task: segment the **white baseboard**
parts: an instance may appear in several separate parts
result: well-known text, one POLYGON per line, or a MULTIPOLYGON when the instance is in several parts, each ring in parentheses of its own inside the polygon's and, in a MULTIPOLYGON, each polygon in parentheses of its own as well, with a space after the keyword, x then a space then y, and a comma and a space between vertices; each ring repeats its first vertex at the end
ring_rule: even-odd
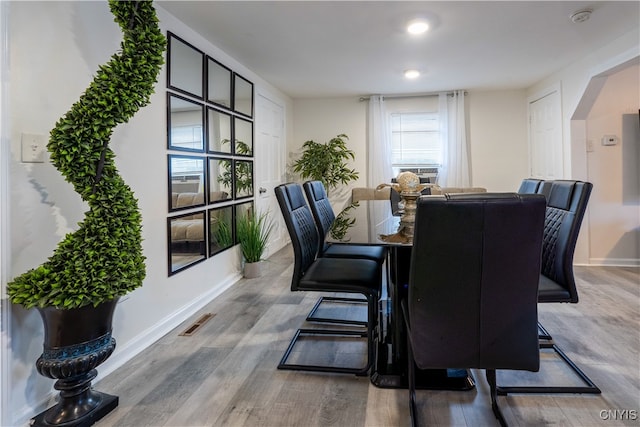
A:
MULTIPOLYGON (((136 339, 132 340, 124 346, 119 348, 110 358, 98 367, 98 375, 92 383, 93 387, 102 379, 117 369, 175 328, 242 278, 239 273, 230 276, 217 287, 204 294, 200 295, 195 299, 172 313, 152 327, 141 333, 136 339)), ((45 397, 34 407, 25 407, 15 413, 14 426, 28 427, 30 418, 43 411, 53 404, 58 392, 52 389, 50 393, 45 397)))
POLYGON ((202 295, 174 312, 153 327, 148 329, 139 335, 139 338, 132 340, 116 352, 106 361, 100 365, 98 375, 93 382, 94 386, 103 378, 110 374, 175 328, 226 290, 242 278, 239 273, 229 277, 219 286, 202 295))
POLYGON ((640 259, 636 259, 632 258, 631 259, 617 258, 590 258, 588 265, 593 266, 605 266, 628 267, 640 267, 640 259))

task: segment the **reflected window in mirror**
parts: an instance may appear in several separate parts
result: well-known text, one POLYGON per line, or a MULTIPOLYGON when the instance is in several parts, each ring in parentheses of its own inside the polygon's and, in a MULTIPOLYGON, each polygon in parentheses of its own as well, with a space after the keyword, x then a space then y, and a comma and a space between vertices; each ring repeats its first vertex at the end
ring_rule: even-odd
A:
POLYGON ((231 139, 231 127, 232 119, 231 115, 212 108, 208 108, 207 111, 208 147, 208 152, 217 153, 229 154, 232 152, 231 139))
POLYGON ((210 57, 207 57, 207 101, 227 108, 231 108, 231 78, 232 74, 231 70, 210 57))
POLYGON ((206 259, 205 228, 205 212, 198 212, 193 214, 189 214, 168 218, 169 252, 169 276, 191 265, 206 259))
MULTIPOLYGON (((243 218, 249 216, 253 216, 255 212, 254 211, 254 204, 251 200, 251 202, 247 202, 234 205, 235 210, 235 214, 234 218, 236 225, 239 218, 243 218)), ((237 238, 237 234, 238 233, 234 234, 235 238, 235 243, 238 244, 239 242, 237 238)))
POLYGON ((224 250, 234 245, 233 228, 233 206, 228 206, 224 207, 212 209, 208 210, 209 218, 209 257, 224 250))
POLYGON ((234 160, 234 185, 235 199, 253 196, 253 161, 238 160, 234 160))
POLYGON ((234 146, 235 154, 249 156, 253 156, 253 122, 238 117, 234 117, 234 146))
POLYGON ((210 204, 223 202, 232 198, 232 159, 208 158, 209 166, 209 202, 210 204))
POLYGON ((204 106, 181 97, 169 93, 167 101, 169 114, 167 122, 168 126, 168 148, 175 150, 204 152, 203 126, 204 120, 204 106))
POLYGON ((238 74, 234 74, 234 104, 233 109, 237 112, 249 117, 253 117, 253 84, 238 74))
POLYGON ((173 89, 203 99, 204 73, 204 53, 175 35, 169 32, 168 36, 168 86, 173 89))
POLYGON ((205 202, 204 198, 205 190, 205 166, 203 157, 197 157, 173 155, 168 155, 169 173, 170 178, 169 183, 169 199, 170 203, 169 210, 174 211, 200 206, 204 206, 205 202))

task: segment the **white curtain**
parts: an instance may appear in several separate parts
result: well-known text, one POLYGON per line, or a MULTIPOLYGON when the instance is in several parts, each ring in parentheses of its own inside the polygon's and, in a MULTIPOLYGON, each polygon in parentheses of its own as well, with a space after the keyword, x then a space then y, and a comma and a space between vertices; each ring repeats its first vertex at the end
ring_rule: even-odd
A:
POLYGON ((439 102, 440 132, 443 146, 443 166, 440 171, 438 177, 438 184, 442 187, 467 187, 471 186, 470 174, 471 167, 470 162, 468 145, 466 136, 465 101, 465 91, 460 90, 452 93, 439 93, 439 102))
POLYGON ((369 102, 368 121, 368 140, 367 149, 368 157, 367 186, 373 188, 382 183, 387 183, 391 180, 393 173, 391 165, 391 149, 388 126, 388 120, 382 95, 370 96, 369 102))

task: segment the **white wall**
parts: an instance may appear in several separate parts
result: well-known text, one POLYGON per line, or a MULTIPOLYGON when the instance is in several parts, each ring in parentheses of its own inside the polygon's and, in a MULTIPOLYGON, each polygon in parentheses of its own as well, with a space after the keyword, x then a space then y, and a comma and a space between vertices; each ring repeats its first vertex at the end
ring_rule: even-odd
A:
POLYGON ((640 104, 640 66, 634 65, 609 76, 595 101, 587 118, 587 138, 594 150, 587 153, 587 168, 588 178, 594 185, 590 203, 589 227, 592 241, 598 243, 590 247, 590 263, 601 264, 640 265, 640 209, 638 187, 634 188, 636 194, 623 195, 623 175, 638 181, 639 158, 636 151, 633 159, 630 163, 624 162, 625 144, 635 144, 635 149, 640 151, 640 141, 623 138, 622 114, 630 114, 637 123, 640 104), (604 135, 616 135, 619 139, 618 145, 603 146, 600 141, 604 135), (633 164, 635 170, 624 170, 633 164))
MULTIPOLYGON (((556 84, 560 83, 562 96, 563 143, 564 154, 564 178, 569 179, 588 180, 587 169, 587 155, 586 148, 587 136, 585 120, 603 81, 602 74, 614 69, 640 55, 640 29, 635 29, 617 39, 613 42, 594 51, 589 55, 538 82, 527 89, 527 96, 531 96, 536 93, 556 84)), ((577 244, 574 259, 575 264, 587 264, 591 263, 590 250, 600 245, 600 241, 591 238, 590 213, 598 202, 590 201, 577 244)), ((602 263, 609 263, 606 259, 602 263)))
POLYGON ((472 171, 472 186, 486 187, 489 191, 506 192, 517 191, 522 180, 529 176, 528 165, 528 145, 526 95, 524 90, 512 90, 508 91, 474 92, 469 93, 469 137, 471 151, 472 171))
MULTIPOLYGON (((366 186, 367 178, 366 174, 367 164, 366 150, 367 130, 366 120, 367 110, 367 102, 361 102, 355 97, 348 97, 344 98, 298 99, 293 100, 293 137, 287 145, 289 153, 287 163, 289 169, 293 162, 300 157, 302 144, 310 139, 318 143, 323 143, 340 134, 348 135, 347 147, 355 152, 355 161, 349 163, 349 166, 359 172, 359 179, 342 188, 338 189, 329 194, 334 207, 339 206, 350 196, 350 188, 366 186)), ((299 178, 289 175, 290 179, 294 180, 299 178)))
MULTIPOLYGON (((526 118, 526 91, 513 91, 470 92, 468 97, 469 137, 471 149, 472 175, 472 185, 485 187, 492 191, 516 191, 522 179, 528 176, 528 152, 526 118)), ((359 180, 349 187, 366 186, 367 150, 367 102, 361 102, 355 97, 344 98, 294 99, 294 136, 289 146, 290 162, 298 158, 301 145, 309 138, 321 143, 340 133, 346 133, 349 137, 349 147, 356 152, 356 158, 353 167, 360 172, 359 180)), ((386 112, 437 111, 437 96, 426 98, 413 98, 391 99, 385 101, 386 112)))
MULTIPOLYGON (((69 2, 12 2, 9 9, 10 75, 10 194, 11 262, 7 275, 9 279, 45 261, 64 234, 74 229, 87 208, 73 190, 47 160, 43 163, 27 164, 20 161, 20 133, 48 134, 58 118, 64 114, 89 84, 97 67, 118 50, 121 35, 105 2, 69 2)), ((160 75, 151 103, 127 123, 115 129, 111 144, 117 156, 116 163, 123 177, 138 196, 143 219, 143 248, 147 261, 147 277, 142 287, 122 299, 115 313, 114 330, 117 346, 115 353, 98 369, 101 376, 106 375, 192 314, 239 278, 239 254, 235 249, 226 251, 171 277, 167 277, 167 178, 165 66, 160 75)), ((12 413, 4 417, 13 423, 20 424, 52 402, 53 381, 40 376, 35 369, 35 362, 42 350, 42 326, 37 311, 3 303, 2 310, 10 307, 9 346, 9 407, 12 413)), ((291 100, 161 9, 157 7, 163 31, 170 30, 255 83, 256 90, 272 94, 291 112, 291 100)))
POLYGON ((580 147, 571 147, 576 144, 572 142, 571 120, 581 117, 573 117, 592 78, 598 74, 622 63, 640 54, 640 29, 636 29, 619 38, 613 42, 601 48, 595 50, 589 55, 536 83, 527 89, 527 96, 531 96, 547 88, 559 83, 561 83, 563 127, 564 164, 565 178, 580 179, 586 179, 586 141, 581 141, 580 147))

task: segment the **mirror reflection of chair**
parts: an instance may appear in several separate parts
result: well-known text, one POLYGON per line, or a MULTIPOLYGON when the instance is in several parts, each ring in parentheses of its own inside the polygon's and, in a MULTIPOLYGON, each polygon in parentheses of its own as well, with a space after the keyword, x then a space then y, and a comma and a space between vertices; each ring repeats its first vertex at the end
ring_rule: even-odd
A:
POLYGON ((502 426, 506 424, 497 402, 496 369, 538 371, 539 359, 537 320, 537 298, 545 208, 545 199, 539 195, 519 195, 512 193, 485 193, 422 197, 418 201, 407 298, 401 303, 408 337, 410 410, 412 425, 417 425, 415 379, 416 369, 467 368, 485 369, 490 389, 492 410, 502 426))
MULTIPOLYGON (((318 252, 318 257, 356 259, 367 259, 375 261, 382 267, 387 257, 387 250, 384 246, 330 244, 325 240, 335 220, 335 216, 324 185, 321 181, 308 181, 302 184, 319 233, 318 243, 319 247, 318 252)), ((324 302, 351 305, 349 304, 367 303, 367 299, 330 296, 321 296, 312 309, 307 317, 307 321, 313 321, 344 324, 354 324, 367 325, 366 321, 317 316, 316 314, 324 302)))
MULTIPOLYGON (((538 303, 578 303, 578 295, 573 268, 573 260, 575 248, 581 225, 593 185, 588 182, 570 180, 540 181, 537 193, 545 195, 547 205, 546 209, 542 258, 542 267, 539 282, 538 303)), ((572 370, 584 384, 583 386, 552 386, 548 385, 534 386, 499 386, 500 394, 514 393, 585 393, 598 394, 602 392, 593 382, 555 343, 547 330, 540 323, 540 349, 552 349, 572 370)))
POLYGON ((304 328, 298 329, 278 366, 279 369, 345 373, 352 373, 358 375, 367 375, 372 365, 374 357, 375 334, 378 309, 378 301, 382 278, 381 267, 377 262, 367 259, 351 259, 318 257, 319 243, 319 235, 310 209, 307 203, 300 184, 290 183, 281 185, 275 188, 275 193, 291 239, 294 253, 294 266, 291 287, 291 291, 307 291, 360 294, 366 298, 368 310, 366 331, 343 328, 339 329, 304 328), (316 336, 325 341, 330 337, 366 337, 367 345, 367 363, 362 367, 352 367, 294 363, 287 363, 299 338, 316 336))

